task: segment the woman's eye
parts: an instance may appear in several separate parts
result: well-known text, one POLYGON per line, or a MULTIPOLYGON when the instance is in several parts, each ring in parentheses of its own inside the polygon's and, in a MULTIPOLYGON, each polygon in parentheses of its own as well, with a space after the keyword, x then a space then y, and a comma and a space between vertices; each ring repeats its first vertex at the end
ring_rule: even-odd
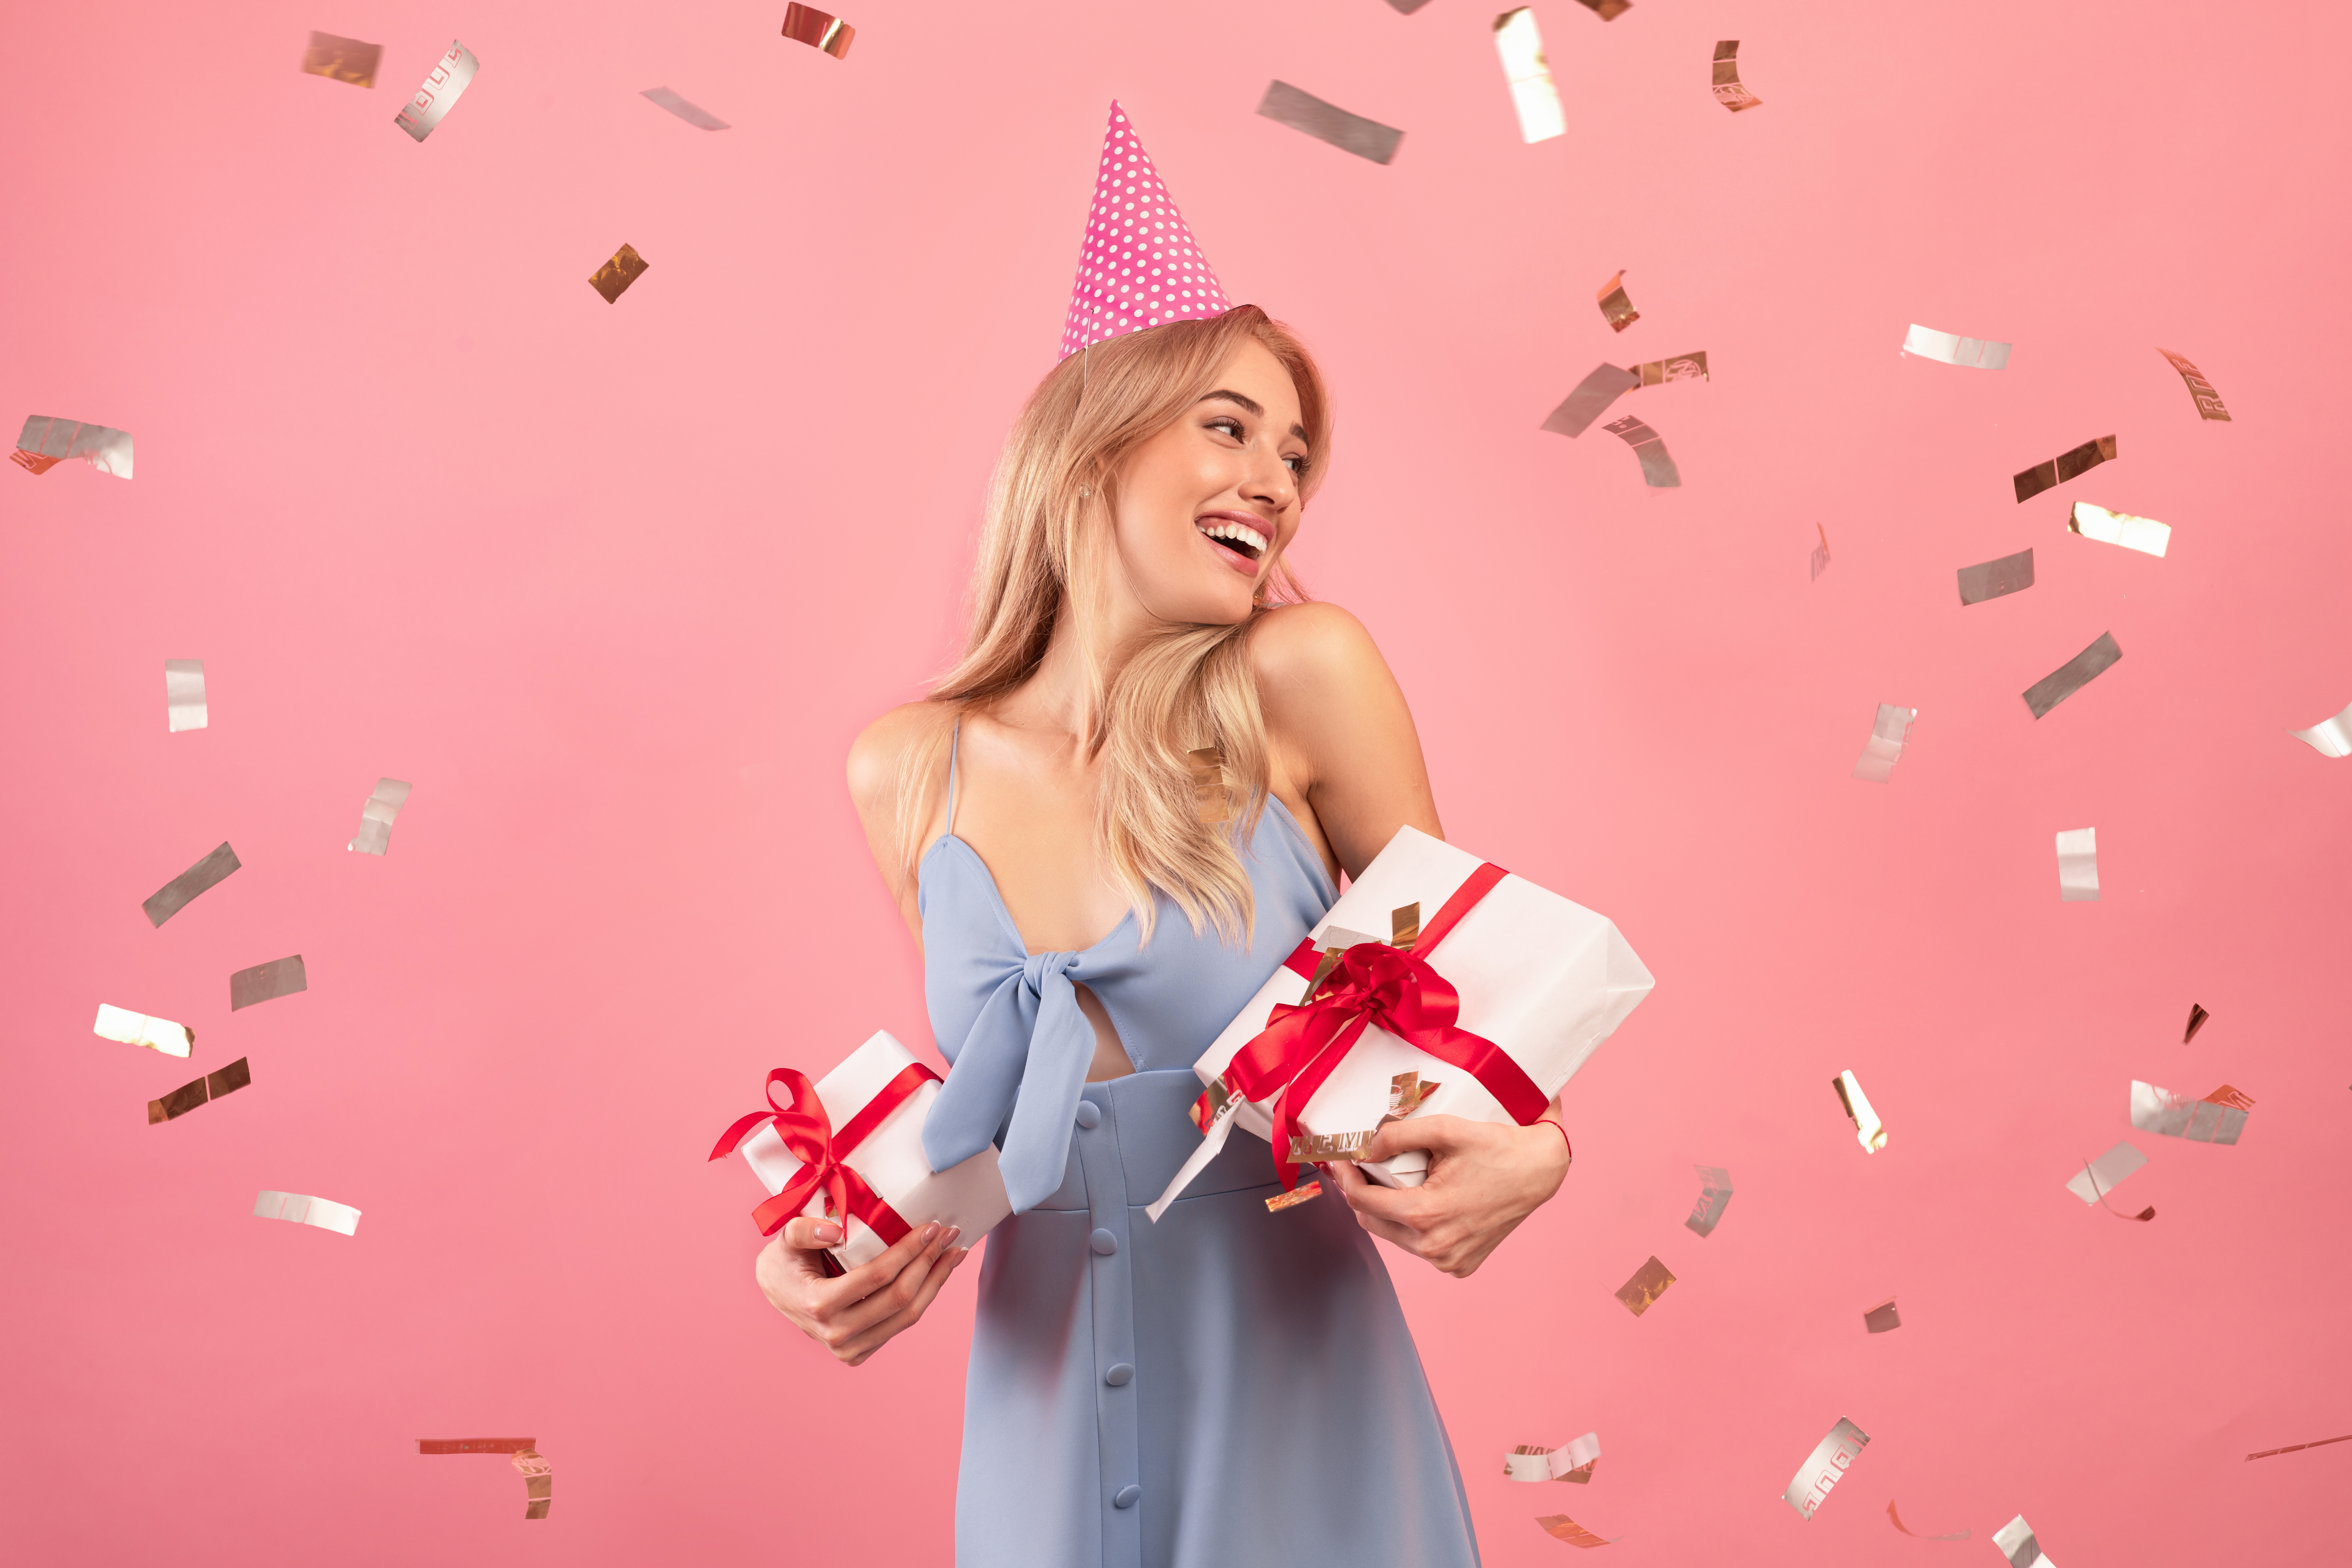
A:
POLYGON ((1218 418, 1208 422, 1206 428, 1217 430, 1236 440, 1241 439, 1241 428, 1238 421, 1231 418, 1218 418))
POLYGON ((1303 475, 1307 471, 1307 460, 1305 457, 1290 457, 1284 459, 1285 464, 1295 477, 1303 475))

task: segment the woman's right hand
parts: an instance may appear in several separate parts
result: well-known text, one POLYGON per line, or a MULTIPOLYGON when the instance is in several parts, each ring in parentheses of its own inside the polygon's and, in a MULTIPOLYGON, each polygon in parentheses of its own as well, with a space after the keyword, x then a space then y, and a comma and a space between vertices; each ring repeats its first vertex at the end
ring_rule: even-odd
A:
POLYGON ((930 1223, 916 1228, 877 1258, 838 1277, 825 1277, 823 1248, 840 1244, 843 1233, 837 1222, 796 1215, 757 1256, 755 1279, 772 1307, 848 1366, 859 1365, 891 1338, 917 1323, 970 1249, 953 1247, 961 1229, 930 1223))

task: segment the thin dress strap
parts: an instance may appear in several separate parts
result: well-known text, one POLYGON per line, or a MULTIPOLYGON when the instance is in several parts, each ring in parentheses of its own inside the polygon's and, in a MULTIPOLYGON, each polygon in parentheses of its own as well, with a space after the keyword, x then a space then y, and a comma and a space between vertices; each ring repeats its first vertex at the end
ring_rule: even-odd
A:
POLYGON ((952 836, 956 804, 957 774, 957 753, 960 743, 961 718, 959 715, 951 737, 949 773, 949 814, 943 837, 952 836))

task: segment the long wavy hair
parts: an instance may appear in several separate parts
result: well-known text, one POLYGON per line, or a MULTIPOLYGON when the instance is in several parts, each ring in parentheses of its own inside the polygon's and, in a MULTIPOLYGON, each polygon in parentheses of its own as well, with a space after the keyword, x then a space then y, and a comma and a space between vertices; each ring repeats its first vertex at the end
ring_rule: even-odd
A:
MULTIPOLYGON (((927 694, 951 714, 986 706, 1020 688, 1035 671, 1062 617, 1075 616, 1097 717, 1087 752, 1101 759, 1092 830, 1105 864, 1129 900, 1145 942, 1155 926, 1155 889, 1180 909, 1196 933, 1209 925, 1226 942, 1248 941, 1255 923, 1253 888, 1239 854, 1264 809, 1269 779, 1268 745, 1245 637, 1259 615, 1308 596, 1278 554, 1263 573, 1251 616, 1238 624, 1168 626, 1102 660, 1088 625, 1104 615, 1117 563, 1111 521, 1126 465, 1137 447, 1172 425, 1217 385, 1223 366, 1245 338, 1262 342, 1291 374, 1309 455, 1299 486, 1302 507, 1324 476, 1330 443, 1330 399, 1317 366, 1296 335, 1251 304, 1207 320, 1180 321, 1103 342, 1065 359, 1039 383, 1013 427, 992 479, 967 605, 968 626, 962 657, 927 694), (1213 747, 1222 757, 1221 777, 1200 771, 1192 753, 1213 747)), ((945 721, 901 756, 898 787, 900 866, 914 868, 949 743, 945 721)))

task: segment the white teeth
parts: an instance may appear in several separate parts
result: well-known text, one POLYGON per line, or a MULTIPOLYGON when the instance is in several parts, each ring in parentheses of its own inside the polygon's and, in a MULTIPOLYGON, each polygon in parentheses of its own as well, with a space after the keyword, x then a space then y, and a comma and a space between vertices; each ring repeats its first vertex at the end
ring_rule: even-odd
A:
POLYGON ((1197 522, 1196 527, 1209 537, 1233 540, 1246 544, 1262 557, 1267 548, 1267 540, 1262 533, 1245 525, 1224 521, 1197 522))

